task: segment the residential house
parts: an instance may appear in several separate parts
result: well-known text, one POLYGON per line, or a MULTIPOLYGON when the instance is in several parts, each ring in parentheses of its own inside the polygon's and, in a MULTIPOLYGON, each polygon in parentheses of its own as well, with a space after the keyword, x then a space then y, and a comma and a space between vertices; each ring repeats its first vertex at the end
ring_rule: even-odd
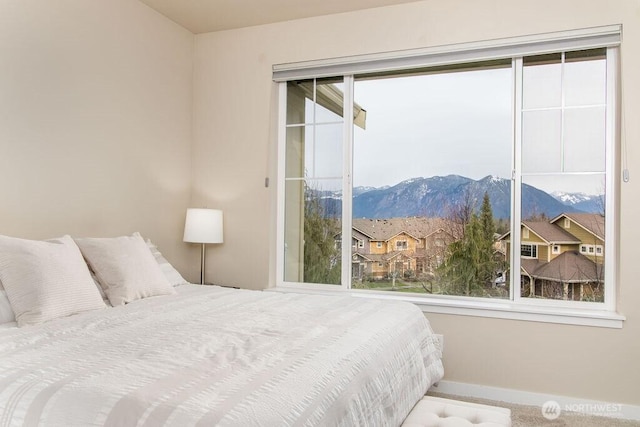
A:
MULTIPOLYGON (((602 286, 604 279, 604 216, 599 214, 581 213, 563 213, 548 221, 523 221, 521 225, 521 269, 522 273, 521 292, 523 296, 527 296, 571 300, 598 300, 602 298, 602 286)), ((500 237, 505 257, 510 253, 510 237, 508 233, 500 237)))
POLYGON ((455 231, 455 224, 441 218, 413 217, 405 218, 373 219, 354 219, 352 225, 353 229, 352 236, 353 248, 352 261, 352 277, 360 280, 367 277, 377 279, 387 277, 393 274, 401 276, 410 276, 430 273, 444 261, 448 245, 453 242, 459 233, 455 231))

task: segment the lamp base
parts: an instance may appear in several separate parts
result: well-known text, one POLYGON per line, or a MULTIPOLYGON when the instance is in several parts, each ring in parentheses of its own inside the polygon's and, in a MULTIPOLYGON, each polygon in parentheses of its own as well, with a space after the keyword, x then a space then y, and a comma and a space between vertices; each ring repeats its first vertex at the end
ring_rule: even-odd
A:
POLYGON ((205 245, 203 242, 201 245, 201 269, 200 284, 203 285, 205 284, 205 259, 206 255, 205 250, 205 245))

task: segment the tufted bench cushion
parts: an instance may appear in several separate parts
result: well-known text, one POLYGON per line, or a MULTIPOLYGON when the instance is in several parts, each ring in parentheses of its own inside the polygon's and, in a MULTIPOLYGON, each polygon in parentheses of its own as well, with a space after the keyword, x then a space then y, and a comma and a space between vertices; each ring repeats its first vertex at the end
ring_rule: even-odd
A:
POLYGON ((418 402, 409 414, 402 425, 402 427, 469 427, 473 426, 490 427, 511 427, 511 412, 509 409, 479 404, 465 402, 429 396, 426 396, 418 402))

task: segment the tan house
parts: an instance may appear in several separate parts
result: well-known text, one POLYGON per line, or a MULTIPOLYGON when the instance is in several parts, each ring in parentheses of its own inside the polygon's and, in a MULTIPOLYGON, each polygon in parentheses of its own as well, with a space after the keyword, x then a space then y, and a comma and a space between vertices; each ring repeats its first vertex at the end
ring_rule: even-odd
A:
POLYGON ((362 279, 366 277, 377 278, 383 278, 395 274, 401 276, 419 275, 431 272, 444 261, 448 245, 455 240, 454 236, 458 234, 451 222, 441 218, 413 217, 405 218, 375 219, 354 219, 352 226, 352 276, 357 279, 362 279))
MULTIPOLYGON (((576 300, 598 300, 602 298, 604 275, 604 216, 599 214, 577 213, 563 213, 548 221, 523 221, 521 227, 521 292, 523 296, 576 300)), ((499 238, 506 258, 510 252, 510 233, 507 233, 499 238)))

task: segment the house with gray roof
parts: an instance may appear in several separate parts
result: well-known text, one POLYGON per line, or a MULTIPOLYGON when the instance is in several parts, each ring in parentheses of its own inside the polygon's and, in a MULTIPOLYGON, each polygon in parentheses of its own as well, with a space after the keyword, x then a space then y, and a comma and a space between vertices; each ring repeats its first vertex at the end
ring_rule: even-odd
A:
MULTIPOLYGON (((571 300, 601 300, 603 294, 604 272, 604 216, 599 214, 581 213, 563 213, 548 221, 523 221, 521 225, 521 296, 534 297, 571 300)), ((506 258, 510 252, 510 232, 499 238, 506 258)))

